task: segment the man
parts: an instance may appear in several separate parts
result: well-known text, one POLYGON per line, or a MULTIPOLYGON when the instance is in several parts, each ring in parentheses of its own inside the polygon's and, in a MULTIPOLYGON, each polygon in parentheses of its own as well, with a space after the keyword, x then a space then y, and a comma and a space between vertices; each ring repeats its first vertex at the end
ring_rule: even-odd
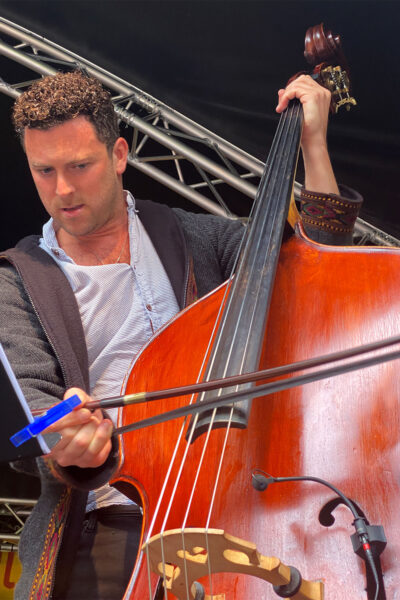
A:
MULTIPOLYGON (((0 266, 0 339, 32 408, 48 406, 77 392, 83 406, 49 428, 60 436, 49 455, 23 467, 37 469, 42 479, 42 494, 21 536, 20 553, 23 571, 16 590, 15 600, 34 598, 111 600, 122 596, 132 570, 140 534, 140 513, 138 507, 107 484, 120 462, 118 440, 112 438, 112 416, 83 408, 90 396, 100 398, 119 394, 121 383, 133 357, 159 327, 190 302, 210 291, 230 275, 243 229, 239 223, 209 215, 196 215, 148 202, 138 202, 122 187, 122 176, 127 163, 128 145, 118 132, 117 123, 109 95, 96 80, 76 72, 43 78, 16 100, 13 116, 39 196, 51 218, 44 226, 42 238, 29 237, 2 255, 0 266)), ((303 76, 279 92, 278 112, 282 111, 291 97, 299 97, 304 106, 305 122, 302 143, 306 172, 306 184, 313 192, 306 201, 328 202, 333 199, 348 206, 354 220, 360 198, 348 190, 349 198, 340 197, 325 144, 329 94, 309 78, 303 76)), ((309 225, 310 232, 325 236, 332 228, 316 218, 309 225)), ((349 236, 348 221, 337 233, 349 236)))

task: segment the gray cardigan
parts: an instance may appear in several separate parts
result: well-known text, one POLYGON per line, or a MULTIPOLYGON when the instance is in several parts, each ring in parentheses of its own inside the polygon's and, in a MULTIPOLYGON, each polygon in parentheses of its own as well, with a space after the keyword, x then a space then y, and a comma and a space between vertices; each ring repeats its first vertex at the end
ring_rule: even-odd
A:
MULTIPOLYGON (((86 344, 75 297, 67 280, 52 258, 38 247, 38 237, 32 236, 21 241, 16 247, 0 255, 0 339, 25 395, 33 409, 47 406, 62 398, 66 389, 73 385, 88 390, 88 365, 86 344)), ((114 439, 113 448, 105 464, 96 469, 62 468, 47 459, 26 460, 19 467, 27 471, 36 471, 41 477, 42 489, 40 498, 25 526, 21 537, 19 550, 23 571, 15 592, 15 600, 25 600, 29 598, 51 599, 57 566, 57 584, 69 576, 66 567, 76 546, 86 505, 87 491, 108 482, 119 465, 119 440, 114 439), (48 549, 58 539, 50 561, 45 560, 48 549)), ((240 223, 208 215, 187 213, 148 201, 137 203, 140 217, 151 238, 168 274, 180 308, 208 292, 227 279, 232 269, 243 228, 240 223)))

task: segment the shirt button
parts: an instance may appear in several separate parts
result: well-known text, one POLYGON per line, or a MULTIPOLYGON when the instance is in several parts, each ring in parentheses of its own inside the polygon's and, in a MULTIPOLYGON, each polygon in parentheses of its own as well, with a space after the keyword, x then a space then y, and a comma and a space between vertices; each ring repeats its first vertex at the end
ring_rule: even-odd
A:
POLYGON ((57 250, 53 250, 54 254, 57 256, 59 256, 59 251, 57 250))
POLYGON ((148 311, 152 311, 152 306, 149 304, 147 304, 146 307, 148 311))

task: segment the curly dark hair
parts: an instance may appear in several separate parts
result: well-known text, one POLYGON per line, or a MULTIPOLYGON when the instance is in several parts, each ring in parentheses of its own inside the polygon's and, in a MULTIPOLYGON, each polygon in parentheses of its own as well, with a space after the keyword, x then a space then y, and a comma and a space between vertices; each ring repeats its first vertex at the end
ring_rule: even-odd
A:
POLYGON ((54 75, 45 77, 33 83, 30 88, 21 94, 14 103, 12 117, 14 128, 23 146, 25 128, 48 129, 82 115, 86 117, 93 125, 100 141, 106 144, 110 151, 119 135, 117 118, 112 104, 110 95, 96 78, 88 76, 79 71, 64 73, 60 72, 54 75))

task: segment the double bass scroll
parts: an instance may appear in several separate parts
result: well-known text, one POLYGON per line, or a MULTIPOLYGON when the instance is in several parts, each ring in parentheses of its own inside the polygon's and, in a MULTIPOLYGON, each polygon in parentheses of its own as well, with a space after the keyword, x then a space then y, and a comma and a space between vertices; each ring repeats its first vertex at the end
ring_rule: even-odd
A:
POLYGON ((304 55, 307 61, 313 68, 314 76, 319 79, 322 85, 331 91, 332 96, 331 105, 331 111, 336 114, 340 107, 344 106, 348 110, 357 103, 351 93, 349 66, 343 52, 340 37, 337 35, 333 35, 331 31, 325 31, 322 23, 316 26, 311 27, 307 30, 305 38, 305 48, 304 55))

